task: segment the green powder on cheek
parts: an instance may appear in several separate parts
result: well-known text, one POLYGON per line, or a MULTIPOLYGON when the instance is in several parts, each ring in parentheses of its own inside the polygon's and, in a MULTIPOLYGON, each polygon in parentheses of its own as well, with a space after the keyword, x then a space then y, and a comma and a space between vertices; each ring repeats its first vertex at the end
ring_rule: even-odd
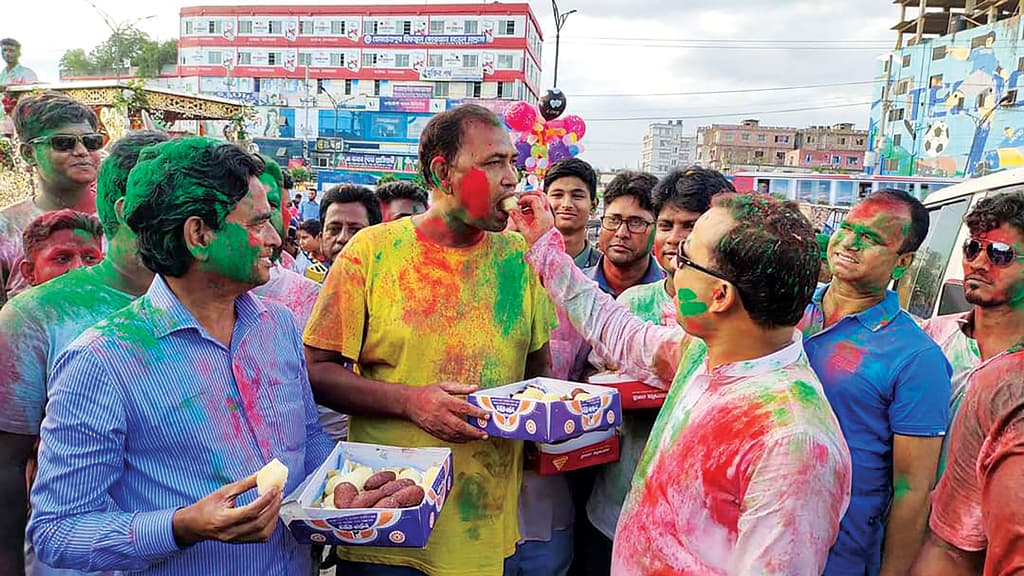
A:
POLYGON ((247 229, 241 225, 231 222, 225 222, 215 235, 213 240, 209 245, 202 249, 206 255, 206 260, 200 259, 201 265, 207 270, 216 272, 230 279, 245 283, 258 283, 259 278, 256 270, 260 247, 251 237, 247 229))
POLYGON ((697 299, 697 295, 691 290, 686 288, 682 288, 677 291, 678 306, 678 310, 681 317, 687 317, 699 315, 707 312, 709 306, 697 299))

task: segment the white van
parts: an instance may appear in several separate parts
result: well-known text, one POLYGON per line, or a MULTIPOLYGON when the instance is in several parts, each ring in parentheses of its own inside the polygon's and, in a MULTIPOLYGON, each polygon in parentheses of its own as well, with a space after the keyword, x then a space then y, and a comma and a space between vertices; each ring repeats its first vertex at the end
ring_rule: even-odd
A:
POLYGON ((1024 190, 1024 167, 969 180, 945 188, 927 196, 923 202, 930 212, 930 223, 929 232, 907 272, 897 285, 902 306, 912 314, 925 320, 935 316, 968 311, 971 307, 964 298, 962 262, 962 245, 970 235, 962 219, 978 201, 986 196, 1006 192, 1024 190))

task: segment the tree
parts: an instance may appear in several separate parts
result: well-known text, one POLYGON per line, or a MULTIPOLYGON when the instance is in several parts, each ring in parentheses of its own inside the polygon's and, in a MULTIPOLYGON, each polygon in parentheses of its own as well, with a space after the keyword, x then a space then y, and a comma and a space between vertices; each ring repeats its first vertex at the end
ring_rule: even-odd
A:
POLYGON ((292 179, 296 183, 301 183, 308 182, 311 177, 309 170, 304 167, 295 166, 288 169, 292 179))
POLYGON ((87 55, 83 49, 73 49, 65 52, 60 62, 61 76, 128 75, 131 67, 135 67, 137 75, 144 77, 156 77, 163 66, 177 63, 177 40, 169 40, 162 43, 153 40, 145 33, 137 29, 129 27, 115 32, 106 40, 94 48, 87 55))
POLYGON ((385 173, 376 181, 375 185, 380 186, 392 182, 396 182, 400 180, 392 173, 385 173))

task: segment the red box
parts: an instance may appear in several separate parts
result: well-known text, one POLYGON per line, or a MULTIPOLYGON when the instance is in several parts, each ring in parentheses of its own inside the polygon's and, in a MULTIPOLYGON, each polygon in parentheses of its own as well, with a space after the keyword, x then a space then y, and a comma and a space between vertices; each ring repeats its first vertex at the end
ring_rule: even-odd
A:
POLYGON ((588 383, 592 384, 610 387, 619 391, 622 410, 651 409, 660 409, 667 397, 668 391, 644 384, 625 374, 617 373, 603 373, 589 377, 588 383))
POLYGON ((588 433, 578 438, 555 444, 537 444, 527 452, 527 465, 541 476, 556 475, 570 471, 615 462, 620 459, 620 438, 618 433, 613 430, 588 433))

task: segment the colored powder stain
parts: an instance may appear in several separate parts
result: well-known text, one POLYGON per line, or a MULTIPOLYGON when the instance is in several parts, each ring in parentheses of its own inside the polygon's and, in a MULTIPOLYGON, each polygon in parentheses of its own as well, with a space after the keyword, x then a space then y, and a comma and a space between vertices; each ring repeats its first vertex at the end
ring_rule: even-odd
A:
POLYGON ((222 486, 233 482, 231 477, 226 468, 225 462, 223 458, 220 454, 212 454, 212 466, 214 479, 218 486, 222 486))
MULTIPOLYGON (((480 509, 480 503, 485 495, 485 490, 479 478, 475 476, 464 476, 459 479, 457 500, 456 504, 461 520, 465 522, 473 522, 482 519, 483 515, 480 509)), ((471 540, 480 540, 479 528, 474 526, 469 529, 467 534, 471 540)))
POLYGON ((819 400, 819 396, 814 387, 807 383, 802 381, 796 381, 791 385, 790 390, 794 397, 803 404, 808 405, 816 404, 819 400))
POLYGON ((864 356, 864 350, 855 343, 850 341, 845 341, 837 343, 830 358, 830 363, 833 370, 852 373, 857 371, 861 366, 864 356))
POLYGON ((206 267, 216 271, 230 279, 245 283, 258 283, 259 279, 256 269, 256 265, 260 250, 260 245, 249 233, 245 227, 239 224, 231 222, 225 222, 215 236, 213 242, 206 247, 208 259, 205 263, 206 267))
POLYGON ((898 501, 905 497, 909 491, 909 482, 906 477, 901 475, 896 477, 894 483, 894 500, 898 501))
POLYGON ((680 288, 677 292, 678 309, 680 316, 684 318, 692 316, 696 316, 707 312, 708 306, 697 299, 697 295, 692 290, 685 288, 680 288))
POLYGON ((508 336, 517 325, 521 324, 523 313, 523 299, 527 289, 526 282, 527 277, 526 264, 522 258, 514 255, 499 263, 496 275, 494 312, 496 324, 500 327, 503 335, 508 336))
POLYGON ((469 215, 474 218, 482 218, 488 215, 492 209, 490 194, 490 184, 486 173, 478 168, 474 167, 460 181, 456 194, 461 204, 469 215))

